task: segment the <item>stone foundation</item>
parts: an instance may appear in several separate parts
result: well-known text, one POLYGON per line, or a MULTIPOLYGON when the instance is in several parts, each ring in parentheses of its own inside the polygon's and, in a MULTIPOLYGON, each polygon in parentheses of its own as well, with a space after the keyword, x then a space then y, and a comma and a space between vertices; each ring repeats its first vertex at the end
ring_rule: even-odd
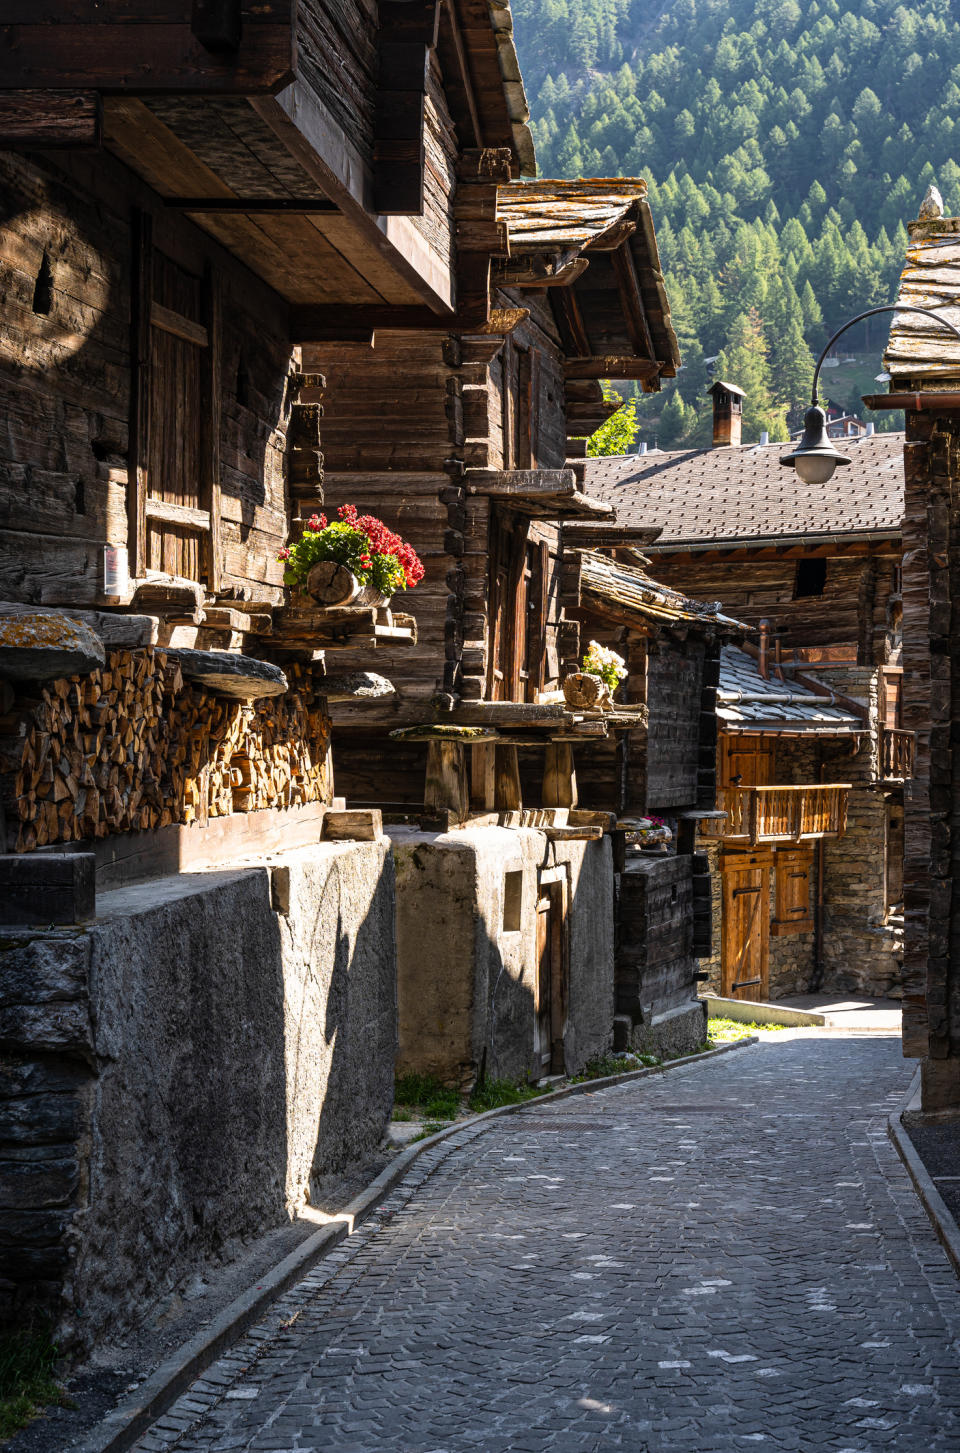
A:
POLYGON ((321 844, 277 858, 275 865, 162 879, 100 895, 97 919, 85 928, 8 936, 0 961, 0 1095, 4 1102, 0 1150, 0 1259, 5 1317, 15 1319, 37 1303, 53 1315, 63 1347, 87 1348, 108 1328, 113 1335, 141 1318, 148 1303, 214 1258, 228 1259, 243 1240, 284 1221, 308 1201, 313 1180, 340 1169, 378 1143, 392 1106, 395 1029, 393 864, 385 843, 321 844))
POLYGON ((537 896, 544 884, 563 882, 568 907, 566 938, 568 994, 563 1032, 564 1069, 575 1074, 591 1056, 610 1047, 613 1021, 613 882, 610 841, 551 841, 539 830, 490 827, 442 834, 395 829, 391 833, 396 863, 399 1027, 398 1073, 424 1072, 468 1091, 480 1077, 539 1079, 544 1072, 537 1023, 537 896))
POLYGON ((655 1054, 662 1058, 689 1053, 702 1047, 707 1037, 707 1011, 705 1003, 698 1000, 651 1016, 649 1024, 638 1024, 633 1027, 630 1047, 640 1053, 655 1054))

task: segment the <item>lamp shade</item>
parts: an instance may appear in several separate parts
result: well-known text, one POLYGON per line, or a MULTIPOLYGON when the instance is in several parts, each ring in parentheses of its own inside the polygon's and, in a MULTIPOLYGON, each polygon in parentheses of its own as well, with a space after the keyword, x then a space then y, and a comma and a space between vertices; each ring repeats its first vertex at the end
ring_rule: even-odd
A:
POLYGON ((803 434, 795 449, 781 458, 780 463, 786 466, 794 466, 799 478, 808 484, 825 483, 831 478, 837 465, 848 465, 851 461, 849 457, 843 455, 835 448, 826 431, 826 413, 819 406, 813 405, 805 413, 803 434))

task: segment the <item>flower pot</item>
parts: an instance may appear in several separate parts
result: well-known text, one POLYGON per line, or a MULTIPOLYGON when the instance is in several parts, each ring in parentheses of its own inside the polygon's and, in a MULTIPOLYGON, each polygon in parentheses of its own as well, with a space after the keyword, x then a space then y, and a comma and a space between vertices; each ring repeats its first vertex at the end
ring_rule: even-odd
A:
POLYGON ((393 597, 385 594, 372 585, 361 585, 357 594, 351 602, 352 604, 365 606, 380 607, 386 606, 393 597))

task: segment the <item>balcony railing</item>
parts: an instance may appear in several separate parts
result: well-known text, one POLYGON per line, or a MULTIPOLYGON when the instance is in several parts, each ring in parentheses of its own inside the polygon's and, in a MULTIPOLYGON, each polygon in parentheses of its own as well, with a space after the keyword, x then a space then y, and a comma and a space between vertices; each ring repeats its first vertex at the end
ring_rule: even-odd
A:
POLYGON ((727 813, 726 819, 709 819, 701 827, 706 835, 751 846, 772 843, 796 843, 823 838, 839 838, 845 832, 850 784, 788 785, 720 788, 717 794, 717 807, 727 813))
POLYGON ((884 781, 899 780, 907 780, 913 777, 915 754, 915 736, 913 732, 897 729, 883 728, 881 734, 881 776, 884 781))

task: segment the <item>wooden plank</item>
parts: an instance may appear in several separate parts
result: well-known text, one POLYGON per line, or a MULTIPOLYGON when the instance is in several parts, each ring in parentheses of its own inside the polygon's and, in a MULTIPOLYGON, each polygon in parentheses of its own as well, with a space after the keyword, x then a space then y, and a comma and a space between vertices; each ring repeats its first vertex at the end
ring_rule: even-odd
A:
POLYGON ((658 362, 633 356, 613 355, 598 356, 579 356, 569 357, 564 360, 564 373, 566 378, 577 379, 595 378, 602 379, 632 379, 645 380, 655 377, 661 369, 658 362))
POLYGON ((612 253, 611 260, 618 284, 628 333, 639 356, 654 360, 656 356, 631 250, 628 245, 623 245, 612 253))
POLYGON ((133 273, 131 285, 131 410, 129 439, 130 479, 127 489, 129 569, 134 577, 143 576, 146 570, 147 523, 145 509, 147 493, 147 463, 150 437, 151 357, 150 328, 153 281, 152 217, 145 211, 136 208, 132 217, 133 273))
POLYGON ((89 22, 23 23, 5 25, 4 45, 0 49, 0 89, 31 88, 84 88, 94 76, 99 89, 192 92, 214 89, 221 93, 241 95, 270 94, 294 78, 295 39, 291 8, 283 21, 247 25, 237 50, 220 57, 205 49, 186 23, 118 22, 97 13, 89 22))
POLYGON ((294 198, 288 197, 270 198, 196 197, 178 196, 164 199, 164 205, 169 209, 200 215, 243 213, 252 215, 263 214, 339 214, 340 208, 328 198, 294 198))
POLYGON ((148 520, 153 519, 168 523, 206 531, 211 530, 211 518, 210 511, 163 500, 150 498, 145 501, 145 513, 148 520))
POLYGON ((95 91, 16 90, 0 93, 0 149, 13 150, 23 148, 46 150, 56 148, 84 149, 100 147, 102 138, 102 108, 99 93, 95 91))
POLYGON ((151 300, 150 309, 150 322, 152 326, 199 347, 208 348, 209 341, 207 329, 188 318, 156 302, 151 300))
POLYGON ((462 822, 469 813, 470 797, 466 766, 466 755, 464 745, 442 739, 430 738, 428 742, 424 800, 424 806, 427 811, 451 811, 462 822))
POLYGON ((323 840, 340 841, 380 841, 383 835, 382 814, 379 809, 336 810, 329 809, 323 819, 323 840))
POLYGON ((206 507, 210 522, 210 533, 204 552, 205 571, 209 589, 214 595, 219 591, 224 570, 223 545, 220 526, 221 516, 221 439, 222 417, 222 287, 219 273, 209 262, 205 268, 204 287, 208 348, 205 358, 204 442, 203 455, 205 478, 201 483, 201 498, 206 507))

